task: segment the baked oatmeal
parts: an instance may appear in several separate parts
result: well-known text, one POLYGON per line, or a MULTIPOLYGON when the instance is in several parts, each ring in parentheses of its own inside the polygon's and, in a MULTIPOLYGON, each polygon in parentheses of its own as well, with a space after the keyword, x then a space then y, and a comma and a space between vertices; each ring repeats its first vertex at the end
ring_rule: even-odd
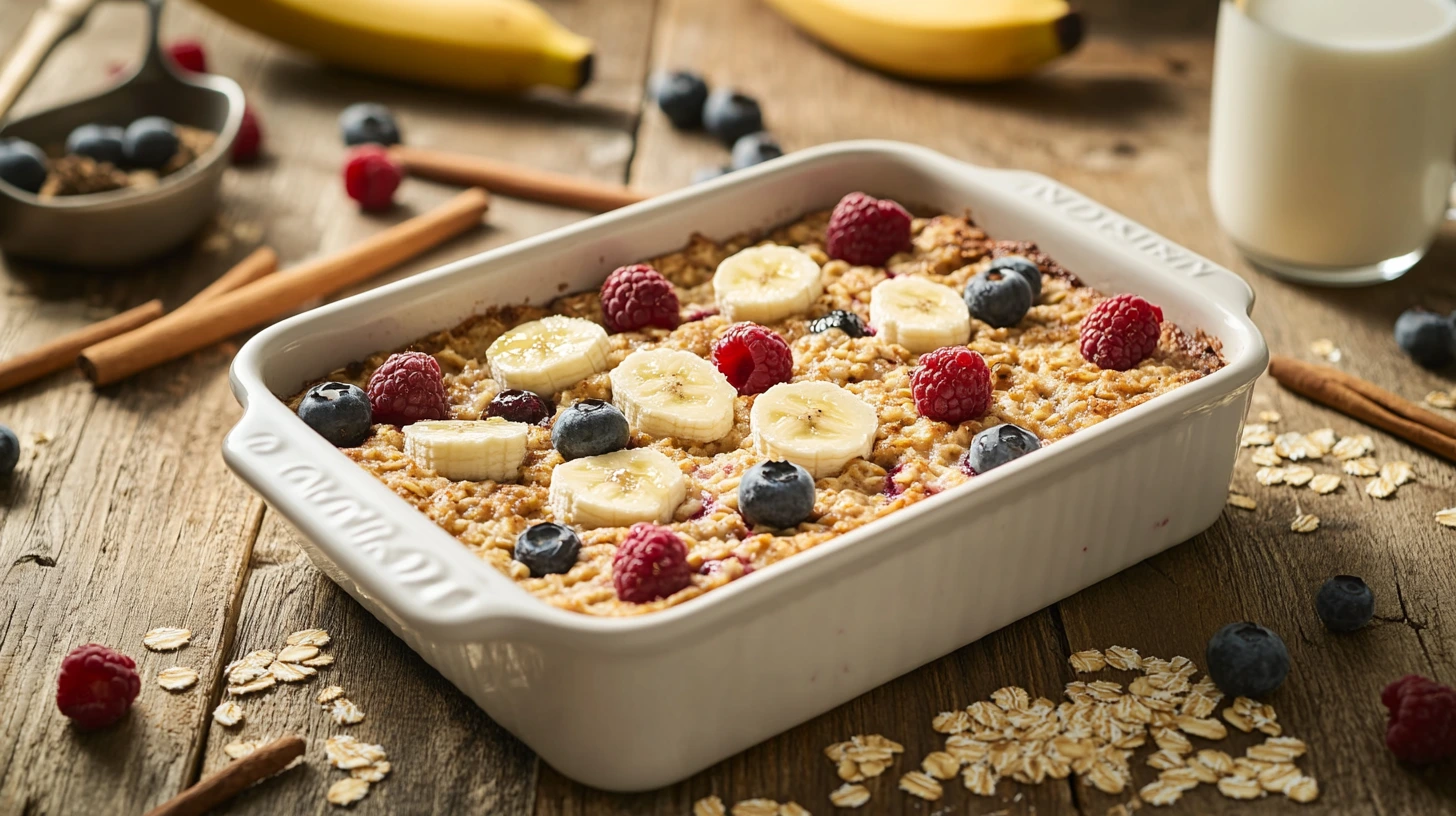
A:
POLYGON ((568 610, 607 617, 650 612, 683 602, 969 480, 984 471, 1205 376, 1224 365, 1218 340, 1177 328, 1141 297, 1105 297, 1029 243, 991 239, 967 216, 910 217, 899 205, 852 193, 832 212, 815 212, 763 235, 739 235, 720 241, 696 234, 682 250, 613 272, 602 290, 565 295, 542 307, 504 305, 410 345, 406 353, 382 352, 340 371, 291 402, 303 418, 420 512, 542 600, 568 610), (353 431, 335 421, 352 415, 353 431))

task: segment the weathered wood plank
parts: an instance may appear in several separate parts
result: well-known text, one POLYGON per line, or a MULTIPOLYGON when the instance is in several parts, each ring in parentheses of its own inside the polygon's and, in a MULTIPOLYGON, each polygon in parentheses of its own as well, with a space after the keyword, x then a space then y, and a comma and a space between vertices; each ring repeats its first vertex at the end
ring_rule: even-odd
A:
MULTIPOLYGON (((294 732, 308 739, 307 764, 243 795, 223 813, 322 813, 332 810, 323 797, 329 785, 344 775, 326 765, 322 742, 342 732, 385 746, 391 756, 393 774, 353 809, 361 813, 529 813, 533 803, 537 759, 307 562, 289 525, 270 510, 257 540, 229 660, 275 643, 295 629, 321 625, 332 633, 337 664, 301 688, 287 687, 241 700, 249 719, 233 730, 208 723, 203 774, 228 762, 222 747, 230 741, 294 732), (364 723, 340 728, 313 702, 318 690, 336 683, 367 712, 364 723)), ((406 180, 398 196, 401 206, 381 219, 358 215, 339 184, 336 171, 344 151, 335 135, 336 113, 351 102, 369 98, 392 106, 409 142, 489 155, 612 181, 625 179, 645 69, 651 2, 615 4, 612 15, 592 14, 587 7, 565 2, 543 3, 568 25, 599 42, 598 77, 576 103, 556 94, 538 94, 526 100, 468 97, 319 69, 272 50, 226 46, 215 60, 220 70, 238 78, 258 104, 276 154, 265 167, 237 173, 241 197, 254 201, 259 221, 285 258, 354 241, 399 218, 448 198, 455 190, 424 181, 406 180)), ((383 279, 395 278, 578 220, 582 213, 497 197, 492 203, 488 228, 462 238, 383 279)), ((214 686, 214 704, 223 693, 214 686)))
MULTIPOLYGON (((119 388, 96 392, 71 372, 0 396, 0 419, 28 440, 40 432, 52 436, 50 443, 28 445, 19 473, 0 492, 0 688, 0 813, 142 812, 185 784, 193 772, 207 700, 200 687, 174 696, 155 685, 157 670, 174 665, 193 666, 209 682, 226 639, 226 623, 263 505, 225 472, 216 443, 237 416, 224 373, 224 356, 214 351, 119 388), (121 725, 101 734, 80 734, 54 708, 55 678, 61 657, 74 646, 95 640, 136 657, 143 682, 136 708, 121 725), (176 654, 152 654, 140 646, 143 632, 160 625, 188 626, 196 632, 191 646, 176 654)), ((224 270, 247 246, 189 258, 172 257, 140 270, 94 275, 5 261, 0 352, 7 355, 156 295, 175 305, 224 270)), ((21 104, 24 111, 104 86, 104 63, 130 55, 141 29, 140 7, 106 4, 78 40, 63 45, 21 104)), ((0 7, 0 30, 9 38, 37 3, 26 2, 0 7)))

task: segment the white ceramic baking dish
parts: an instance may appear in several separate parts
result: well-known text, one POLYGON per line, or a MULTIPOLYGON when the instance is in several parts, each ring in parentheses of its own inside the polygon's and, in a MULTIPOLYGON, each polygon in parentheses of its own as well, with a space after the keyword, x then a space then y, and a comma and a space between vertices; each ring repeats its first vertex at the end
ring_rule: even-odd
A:
POLYGON ((563 774, 592 786, 624 792, 670 784, 1190 537, 1214 523, 1224 504, 1252 385, 1267 363, 1266 345, 1247 315, 1253 293, 1239 277, 1041 175, 975 167, 919 147, 887 142, 849 142, 812 149, 464 260, 286 320, 248 341, 231 367, 233 391, 247 410, 223 446, 227 463, 304 533, 312 561, 480 706, 563 774), (680 248, 694 231, 719 237, 779 224, 855 189, 946 212, 969 210, 995 238, 1033 240, 1088 283, 1110 293, 1132 290, 1163 306, 1167 318, 1220 338, 1228 363, 1222 370, 1004 467, 678 607, 643 616, 611 620, 566 612, 539 601, 482 561, 301 423, 279 399, 335 368, 455 324, 493 304, 546 301, 563 292, 595 288, 613 267, 680 248))

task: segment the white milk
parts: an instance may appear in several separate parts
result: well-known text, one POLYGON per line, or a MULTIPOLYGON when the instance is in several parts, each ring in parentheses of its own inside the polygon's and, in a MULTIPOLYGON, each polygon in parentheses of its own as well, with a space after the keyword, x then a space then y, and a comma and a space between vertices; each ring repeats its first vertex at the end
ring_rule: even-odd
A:
POLYGON ((1396 277, 1416 262, 1433 239, 1447 209, 1456 152, 1456 0, 1248 0, 1246 13, 1227 0, 1221 7, 1216 45, 1210 151, 1210 190, 1216 218, 1235 243, 1256 262, 1293 277, 1320 283, 1361 283, 1396 277))

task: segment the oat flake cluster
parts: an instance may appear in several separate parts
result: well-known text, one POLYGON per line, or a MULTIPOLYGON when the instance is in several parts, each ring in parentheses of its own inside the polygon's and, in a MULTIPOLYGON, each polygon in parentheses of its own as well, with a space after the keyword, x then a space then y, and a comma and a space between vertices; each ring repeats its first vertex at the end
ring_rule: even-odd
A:
MULTIPOLYGON (((1345 482, 1339 473, 1319 473, 1308 462, 1326 464, 1327 457, 1338 462, 1341 473, 1356 478, 1367 478, 1363 488, 1365 494, 1376 499, 1387 499, 1395 496, 1397 489, 1415 479, 1414 467, 1407 461, 1379 462, 1374 456, 1374 440, 1366 434, 1339 437, 1332 428, 1323 428, 1307 433, 1291 432, 1277 433, 1270 427, 1282 419, 1277 412, 1265 411, 1258 415, 1259 422, 1245 425, 1241 438, 1241 447, 1254 448, 1249 460, 1259 467, 1253 478, 1263 487, 1286 486, 1309 489, 1319 496, 1337 492, 1345 482)), ((1296 504, 1296 514, 1289 527, 1295 533, 1313 533, 1320 527, 1319 515, 1306 512, 1296 504)), ((1257 500, 1245 493, 1231 489, 1227 502, 1230 506, 1251 511, 1257 509, 1257 500)), ((1436 521, 1446 526, 1456 526, 1456 507, 1436 513, 1436 521)))
MULTIPOLYGON (((1084 650, 1069 656, 1070 667, 1080 676, 1110 669, 1142 673, 1125 686, 1108 680, 1077 680, 1066 685, 1062 702, 1033 697, 1022 687, 1006 686, 967 707, 938 713, 931 721, 932 730, 945 735, 944 750, 933 751, 900 777, 898 789, 932 803, 945 796, 945 783, 957 777, 974 796, 993 797, 1003 779, 1029 785, 1076 776, 1083 783, 1111 795, 1122 795, 1133 783, 1133 766, 1138 749, 1149 748, 1140 761, 1159 772, 1156 780, 1138 789, 1131 803, 1114 807, 1124 814, 1143 805, 1169 806, 1203 783, 1232 799, 1259 799, 1275 793, 1300 804, 1314 801, 1319 795, 1318 782, 1295 765, 1307 750, 1304 741, 1285 735, 1272 706, 1238 697, 1215 716, 1224 696, 1207 676, 1196 680, 1197 666, 1186 657, 1164 659, 1142 656, 1134 649, 1114 645, 1104 651, 1084 650), (1216 748, 1196 746, 1194 740, 1217 742, 1228 737, 1228 725, 1244 733, 1258 732, 1265 737, 1238 758, 1216 748)), ((872 794, 861 782, 885 773, 905 750, 901 744, 877 734, 856 736, 823 749, 844 784, 828 794, 832 807, 852 809, 868 804, 872 794)), ((798 804, 781 805, 766 799, 744 800, 728 811, 716 795, 694 804, 693 816, 798 816, 806 812, 798 804)))
MULTIPOLYGON (((292 632, 277 652, 267 649, 254 650, 224 668, 228 696, 213 712, 213 720, 225 729, 244 723, 246 712, 236 699, 258 693, 282 683, 309 683, 321 668, 333 665, 334 655, 323 651, 331 642, 331 636, 323 629, 311 628, 292 632)), ((336 806, 349 806, 367 796, 371 785, 382 781, 392 768, 382 746, 362 742, 349 735, 336 735, 326 740, 325 751, 329 764, 351 775, 332 784, 326 795, 327 801, 336 806)), ((340 726, 354 725, 365 720, 364 711, 346 696, 342 686, 328 685, 317 694, 315 701, 340 726)), ((249 755, 267 743, 268 739, 236 739, 223 746, 224 754, 235 760, 249 755)))

